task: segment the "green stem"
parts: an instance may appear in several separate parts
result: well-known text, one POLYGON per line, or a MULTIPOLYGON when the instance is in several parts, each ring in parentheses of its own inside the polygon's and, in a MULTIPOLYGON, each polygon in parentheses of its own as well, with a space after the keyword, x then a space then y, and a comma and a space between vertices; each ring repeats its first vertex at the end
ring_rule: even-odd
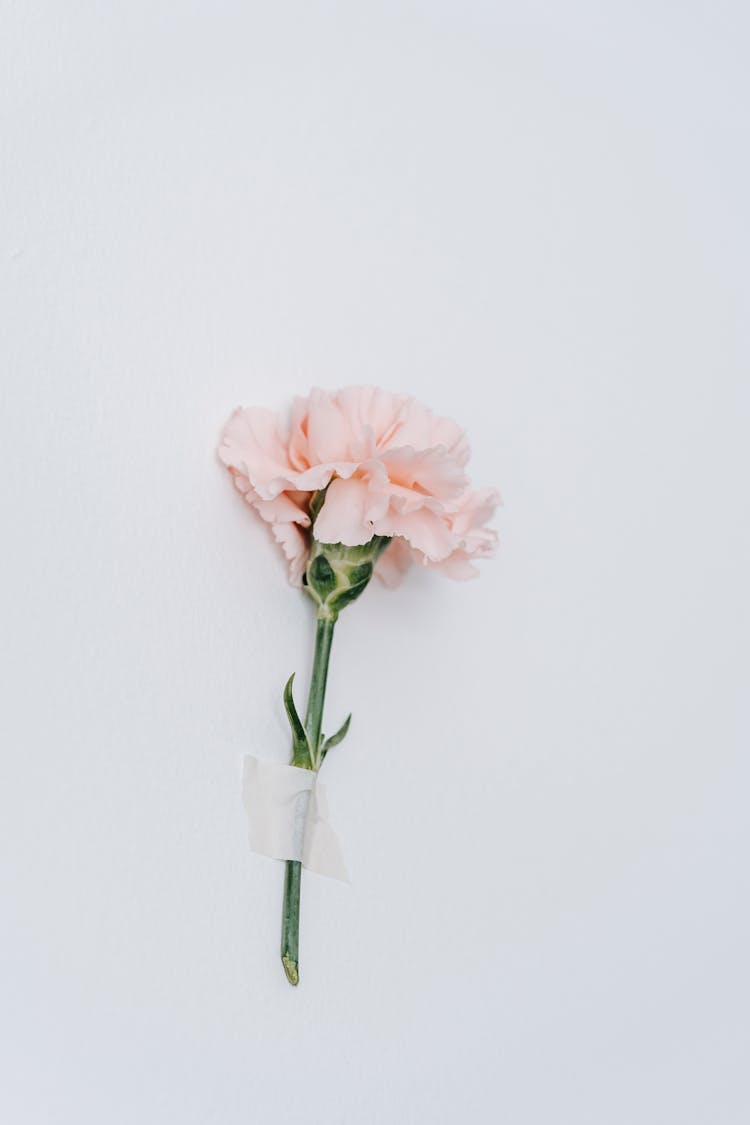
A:
POLYGON ((319 616, 317 620, 313 667, 306 715, 305 726, 313 758, 316 768, 319 760, 322 722, 329 663, 335 620, 328 617, 319 616))
MULTIPOLYGON (((305 723, 312 760, 310 768, 317 769, 320 758, 322 721, 329 662, 335 619, 321 614, 317 619, 315 645, 312 674, 305 723)), ((301 874, 301 863, 297 861, 286 861, 282 923, 281 958, 287 978, 293 986, 299 983, 299 929, 301 874)))

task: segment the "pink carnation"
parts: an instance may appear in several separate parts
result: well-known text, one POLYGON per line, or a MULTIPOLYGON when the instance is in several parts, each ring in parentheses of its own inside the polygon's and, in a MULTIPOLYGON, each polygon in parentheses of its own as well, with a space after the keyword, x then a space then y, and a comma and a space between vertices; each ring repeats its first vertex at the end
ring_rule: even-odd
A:
POLYGON ((389 585, 396 584, 413 560, 458 579, 476 575, 472 560, 492 555, 498 534, 485 526, 500 500, 494 489, 472 491, 465 469, 470 453, 465 433, 451 420, 439 418, 415 399, 371 387, 352 387, 333 392, 313 389, 308 398, 295 398, 290 420, 261 407, 236 408, 223 433, 219 454, 247 502, 269 523, 290 564, 290 581, 299 586, 307 563, 312 532, 310 502, 315 492, 327 488, 324 503, 315 521, 314 536, 320 543, 367 544, 375 535, 393 538, 377 563, 376 572, 389 585))

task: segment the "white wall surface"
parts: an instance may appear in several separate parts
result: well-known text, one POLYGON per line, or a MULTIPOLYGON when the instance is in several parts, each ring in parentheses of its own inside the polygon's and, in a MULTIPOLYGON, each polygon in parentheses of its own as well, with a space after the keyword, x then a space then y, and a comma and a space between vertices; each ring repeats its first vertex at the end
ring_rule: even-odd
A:
POLYGON ((747 1125, 748 1119, 748 522, 748 8, 742 2, 294 3, 33 3, 1 5, 3 614, 0 1120, 11 1125, 440 1125, 747 1125), (283 867, 248 852, 238 765, 247 750, 286 761, 289 746, 280 693, 288 674, 308 675, 314 622, 309 604, 287 586, 277 552, 214 459, 218 429, 236 403, 282 406, 294 394, 355 381, 411 392, 468 426, 477 481, 502 488, 501 552, 473 585, 414 574, 399 593, 372 588, 339 622, 328 705, 329 726, 354 711, 350 739, 325 763, 330 799, 354 878, 350 888, 308 875, 303 888, 301 987, 289 988, 277 960, 283 867))

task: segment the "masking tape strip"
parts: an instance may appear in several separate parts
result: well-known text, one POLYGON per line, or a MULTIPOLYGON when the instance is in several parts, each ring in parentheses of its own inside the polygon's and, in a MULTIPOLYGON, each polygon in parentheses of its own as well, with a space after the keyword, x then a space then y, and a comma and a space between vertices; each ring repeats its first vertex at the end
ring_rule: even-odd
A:
POLYGON ((270 858, 301 861, 304 867, 319 874, 347 882, 349 878, 339 841, 330 823, 325 787, 319 782, 317 772, 246 755, 243 767, 243 799, 249 820, 249 840, 252 851, 270 858))

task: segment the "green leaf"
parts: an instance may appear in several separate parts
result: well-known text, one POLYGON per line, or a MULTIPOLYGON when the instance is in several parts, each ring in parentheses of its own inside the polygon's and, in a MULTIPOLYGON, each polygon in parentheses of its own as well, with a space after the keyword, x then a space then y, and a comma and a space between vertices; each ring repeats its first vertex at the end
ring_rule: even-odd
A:
POLYGON ((322 747, 321 756, 321 762, 325 757, 328 750, 340 744, 347 734, 350 724, 352 716, 349 714, 343 724, 335 734, 325 739, 322 747))
POLYGON ((292 674, 285 686, 283 696, 285 708, 292 732, 293 742, 293 764, 298 765, 313 761, 306 732, 297 712, 292 693, 294 674, 292 674))

